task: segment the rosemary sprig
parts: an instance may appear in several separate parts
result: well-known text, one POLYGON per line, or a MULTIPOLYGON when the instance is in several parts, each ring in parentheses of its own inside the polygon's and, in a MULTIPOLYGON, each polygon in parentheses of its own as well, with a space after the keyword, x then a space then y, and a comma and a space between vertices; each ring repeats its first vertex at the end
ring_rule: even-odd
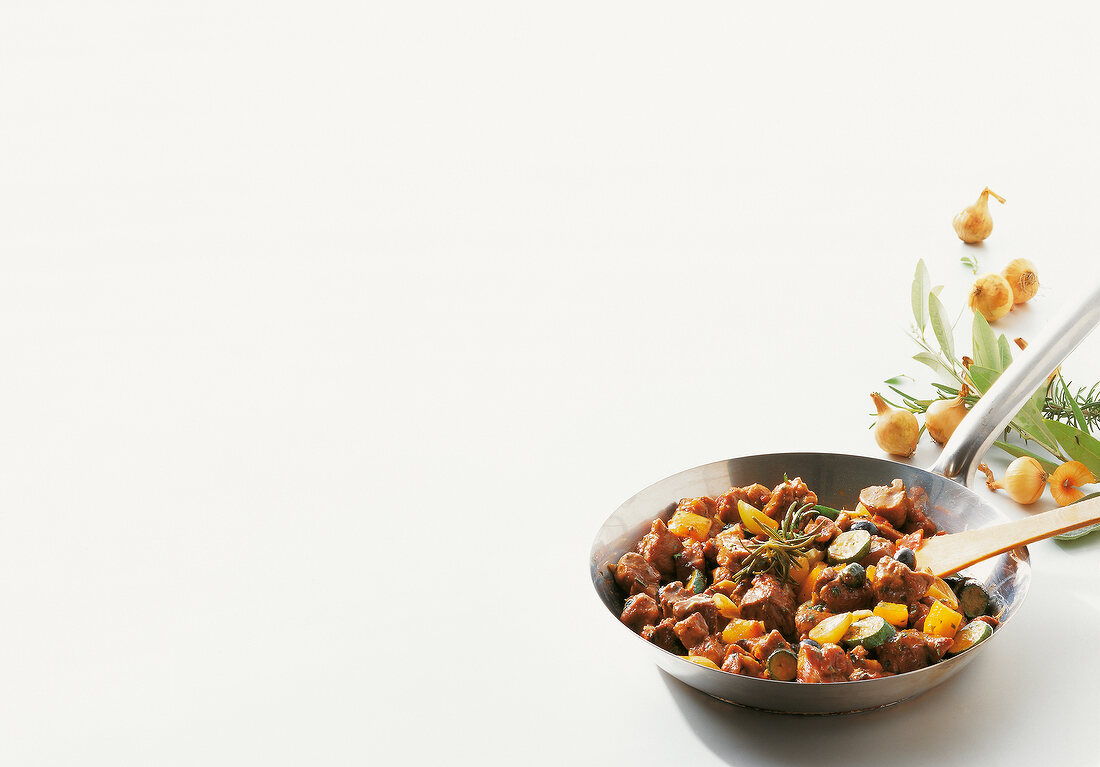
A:
POLYGON ((806 504, 798 509, 795 501, 789 508, 777 530, 767 526, 762 527, 767 540, 748 539, 744 543, 745 548, 750 552, 739 571, 731 577, 736 582, 741 582, 758 574, 770 573, 782 581, 794 582, 790 575, 790 570, 796 559, 808 552, 821 527, 810 522, 810 515, 813 511, 813 504, 806 504))
POLYGON ((1070 384, 1068 381, 1066 388, 1058 386, 1051 386, 1047 393, 1046 401, 1043 408, 1043 413, 1045 417, 1072 425, 1076 423, 1073 406, 1070 400, 1072 396, 1085 420, 1087 431, 1097 430, 1100 425, 1100 383, 1095 384, 1086 392, 1084 387, 1078 387, 1076 394, 1069 395, 1067 390, 1070 384))

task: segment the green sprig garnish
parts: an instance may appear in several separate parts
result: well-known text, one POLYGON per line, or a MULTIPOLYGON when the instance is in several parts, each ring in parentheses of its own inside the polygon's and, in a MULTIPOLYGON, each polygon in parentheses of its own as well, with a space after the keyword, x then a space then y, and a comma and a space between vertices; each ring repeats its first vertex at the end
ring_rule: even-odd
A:
POLYGON ((795 582, 790 575, 790 570, 796 560, 808 552, 824 524, 814 524, 814 520, 819 519, 813 504, 806 504, 798 509, 795 501, 789 508, 777 529, 762 525, 767 540, 748 539, 744 541, 744 546, 750 552, 739 571, 732 576, 732 580, 739 583, 756 575, 770 573, 782 581, 795 582))

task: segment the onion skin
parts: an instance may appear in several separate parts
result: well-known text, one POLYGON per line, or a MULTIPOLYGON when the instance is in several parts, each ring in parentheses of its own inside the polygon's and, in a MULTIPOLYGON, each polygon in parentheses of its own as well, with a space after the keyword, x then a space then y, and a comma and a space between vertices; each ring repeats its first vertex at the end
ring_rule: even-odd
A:
POLYGON ((942 445, 947 443, 967 413, 964 397, 960 396, 952 400, 939 400, 929 405, 925 415, 925 428, 933 440, 942 445))
POLYGON ((1036 295, 1039 285, 1038 277, 1033 264, 1027 259, 1020 258, 1012 260, 1001 274, 1009 284, 1012 291, 1014 304, 1018 305, 1026 302, 1036 295))
POLYGON ((986 187, 982 192, 976 202, 956 215, 953 221, 953 226, 960 239, 969 244, 980 242, 989 237, 993 228, 993 222, 988 205, 988 199, 991 195, 1003 204, 1004 199, 986 187))
POLYGON ((1037 460, 1028 456, 1024 456, 1016 459, 1009 465, 1003 478, 999 481, 994 480, 991 470, 984 463, 978 466, 987 476, 987 487, 991 490, 1004 490, 1015 501, 1023 505, 1029 505, 1037 501, 1042 495, 1046 487, 1048 476, 1037 460))
POLYGON ((1084 492, 1080 489, 1081 485, 1095 483, 1096 479, 1089 469, 1079 462, 1075 461, 1069 461, 1058 467, 1050 479, 1051 491, 1054 498, 1059 506, 1066 506, 1078 500, 1084 496, 1084 492))
POLYGON ((875 439, 880 448, 889 454, 901 457, 910 457, 915 451, 919 437, 919 425, 915 416, 910 411, 893 408, 877 393, 872 393, 871 397, 875 404, 878 416, 874 430, 875 439))
POLYGON ((980 312, 987 321, 992 323, 1008 314, 1014 306, 1012 287, 1002 275, 990 273, 979 277, 975 282, 968 296, 968 304, 972 310, 980 312))

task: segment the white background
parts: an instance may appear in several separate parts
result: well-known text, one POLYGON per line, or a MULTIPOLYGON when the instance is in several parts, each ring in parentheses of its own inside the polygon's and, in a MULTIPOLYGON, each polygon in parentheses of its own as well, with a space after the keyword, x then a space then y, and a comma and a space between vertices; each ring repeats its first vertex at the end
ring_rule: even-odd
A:
MULTIPOLYGON (((900 372, 929 380, 906 336, 913 265, 922 256, 956 312, 972 277, 958 259, 970 253, 991 271, 1022 255, 1036 262, 1043 285, 1035 301, 997 326, 1012 336, 1031 333, 1097 275, 1097 12, 1004 3, 847 4, 623 3, 6 2, 0 5, 0 759, 9 765, 589 764, 944 764, 956 762, 1094 764, 1100 538, 1033 545, 1034 584, 1023 610, 982 657, 942 688, 890 710, 833 720, 763 716, 712 701, 656 670, 593 596, 587 550, 603 519, 636 490, 686 467, 733 456, 787 449, 879 454, 869 434, 869 393, 900 372), (1007 198, 985 247, 963 247, 949 222, 986 184, 1007 198)), ((1100 379, 1095 338, 1065 364, 1080 384, 1100 379)), ((928 467, 937 451, 926 443, 912 461, 928 467)), ((1027 512, 995 498, 1010 517, 1027 512)))

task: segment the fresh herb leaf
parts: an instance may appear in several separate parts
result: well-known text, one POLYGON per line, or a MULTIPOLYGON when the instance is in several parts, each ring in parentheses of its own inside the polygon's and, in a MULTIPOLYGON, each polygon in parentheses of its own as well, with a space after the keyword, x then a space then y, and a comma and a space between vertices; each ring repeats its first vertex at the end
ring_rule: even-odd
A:
POLYGON ((972 270, 975 275, 977 274, 978 266, 977 260, 967 255, 960 258, 961 263, 968 267, 972 270))
POLYGON ((951 326, 948 321, 945 307, 938 297, 934 295, 929 295, 928 301, 929 319, 941 350, 949 358, 954 358, 955 354, 953 334, 951 330, 951 326))
POLYGON ((913 314, 918 331, 923 333, 927 323, 926 297, 929 291, 930 276, 924 260, 918 260, 911 292, 911 299, 913 314))
POLYGON ((999 374, 1003 369, 1001 365, 1001 354, 995 334, 987 321, 980 312, 974 312, 974 318, 972 328, 972 336, 973 352, 975 363, 995 371, 999 374))
POLYGON ((1078 402, 1071 393, 1065 381, 1059 372, 1058 378, 1071 409, 1078 428, 1084 431, 1088 431, 1088 424, 1078 402))
POLYGON ((1011 364, 1012 360, 1011 348, 1007 338, 1003 333, 998 337, 997 341, 1001 364, 999 368, 1003 371, 1011 364))
POLYGON ((941 372, 948 375, 952 375, 952 371, 946 366, 934 355, 928 352, 922 351, 913 356, 913 359, 926 365, 938 373, 941 372))
POLYGON ((1048 474, 1052 474, 1056 469, 1058 464, 1018 445, 998 440, 993 443, 998 447, 1010 455, 1017 458, 1022 457, 1029 457, 1035 459, 1043 468, 1048 474))
POLYGON ((1043 419, 1043 423, 1054 436, 1065 452, 1071 459, 1076 460, 1083 464, 1095 475, 1100 475, 1100 441, 1083 431, 1067 424, 1058 421, 1043 419))

